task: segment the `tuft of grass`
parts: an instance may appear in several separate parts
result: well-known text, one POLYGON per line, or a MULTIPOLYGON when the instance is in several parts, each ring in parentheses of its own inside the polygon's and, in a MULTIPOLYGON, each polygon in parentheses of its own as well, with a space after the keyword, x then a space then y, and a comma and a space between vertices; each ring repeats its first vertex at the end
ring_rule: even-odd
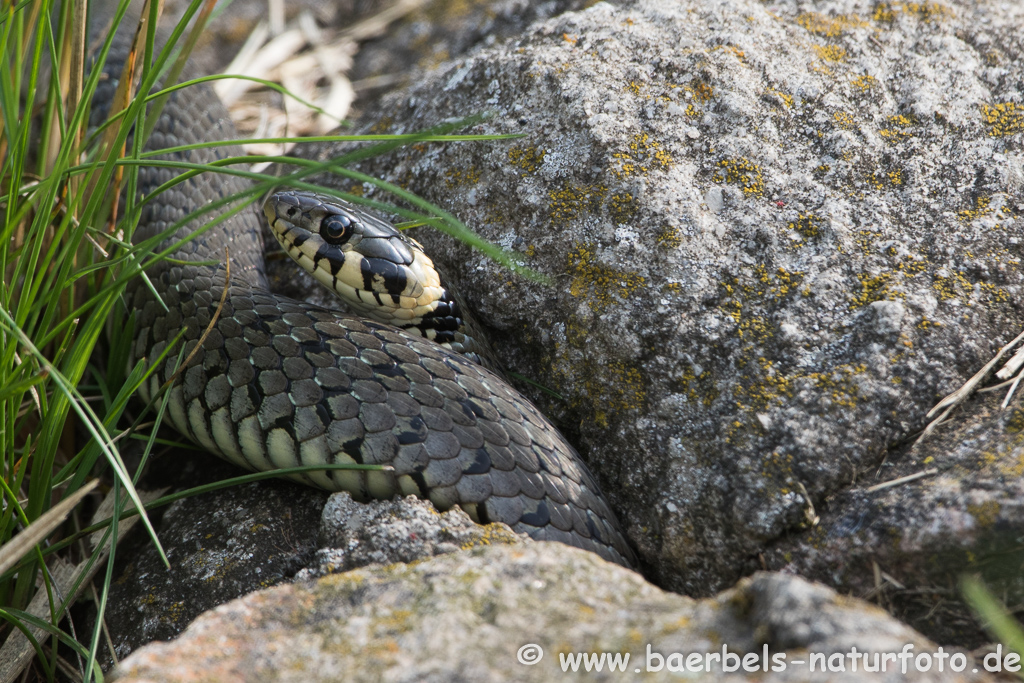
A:
MULTIPOLYGON (((404 190, 348 168, 358 160, 415 142, 494 139, 507 136, 450 135, 474 119, 413 135, 320 137, 321 141, 362 141, 373 143, 324 164, 276 157, 228 158, 208 166, 153 158, 174 150, 143 151, 145 138, 170 92, 222 77, 207 77, 160 90, 160 81, 174 82, 214 2, 194 0, 162 49, 155 38, 160 3, 145 3, 133 59, 129 59, 108 121, 97 130, 88 129, 90 107, 102 69, 86 70, 87 1, 23 0, 0 9, 0 430, 0 641, 21 652, 0 676, 11 680, 31 666, 36 680, 103 680, 96 658, 119 539, 133 522, 140 522, 160 549, 145 510, 205 490, 197 489, 155 499, 141 495, 135 487, 152 450, 167 441, 156 436, 166 407, 166 391, 141 408, 130 401, 149 373, 145 360, 128 367, 134 322, 123 297, 128 284, 181 245, 159 249, 163 236, 132 244, 141 204, 135 191, 140 166, 167 166, 181 172, 154 195, 199 172, 238 174, 253 179, 252 189, 204 207, 194 215, 223 211, 208 222, 210 226, 262 199, 272 188, 284 185, 332 193, 307 181, 326 170, 357 181, 373 183, 414 208, 404 209, 333 191, 349 201, 389 211, 448 232, 509 267, 536 278, 498 248, 480 239, 453 216, 404 190), (70 605, 91 585, 99 617, 90 633, 75 632, 64 618, 70 605), (243 165, 255 161, 283 161, 298 169, 282 178, 246 170, 243 165), (120 446, 127 437, 146 442, 140 465, 132 469, 122 460, 120 446)), ((98 66, 105 62, 114 35, 109 33, 92 56, 98 66)), ((130 1, 119 0, 111 25, 123 24, 130 1)), ((223 485, 234 485, 273 476, 265 473, 236 477, 223 485)), ((237 141, 208 141, 207 146, 228 145, 237 141)), ((334 464, 319 469, 363 467, 334 464)), ((171 349, 181 365, 180 348, 171 349)))
MULTIPOLYGON (((986 631, 1009 653, 1014 653, 1024 658, 1024 627, 1010 614, 1005 605, 990 591, 978 576, 966 575, 961 578, 960 589, 965 600, 986 631)), ((1024 673, 1018 670, 1016 674, 1017 678, 1024 679, 1024 673)))

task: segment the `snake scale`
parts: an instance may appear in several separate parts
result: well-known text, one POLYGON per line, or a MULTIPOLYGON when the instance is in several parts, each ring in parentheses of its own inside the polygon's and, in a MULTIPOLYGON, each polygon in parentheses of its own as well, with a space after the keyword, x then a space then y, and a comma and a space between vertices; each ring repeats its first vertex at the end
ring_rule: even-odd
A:
MULTIPOLYGON (((263 471, 300 465, 355 463, 390 465, 394 471, 329 470, 291 477, 324 490, 347 490, 358 500, 416 494, 443 510, 459 505, 478 523, 502 522, 539 540, 557 541, 587 549, 620 564, 635 566, 635 557, 598 485, 571 445, 534 405, 493 372, 417 334, 384 324, 276 295, 268 287, 260 225, 257 213, 248 207, 186 243, 164 261, 146 270, 153 289, 138 281, 128 289, 129 308, 135 311, 133 358, 157 359, 184 328, 184 354, 192 353, 215 315, 225 284, 225 249, 230 257, 230 281, 224 305, 207 337, 170 390, 167 415, 175 429, 198 445, 247 470, 263 471)), ((166 102, 145 149, 237 138, 227 111, 210 88, 200 84, 178 92, 166 102)), ((246 188, 248 179, 209 172, 189 178, 145 202, 134 242, 157 235, 193 210, 246 188)), ((116 40, 93 104, 93 121, 101 121, 109 107, 129 44, 125 35, 116 40)), ((202 164, 242 154, 238 147, 218 147, 176 153, 163 157, 202 164)), ((176 347, 139 391, 148 401, 172 375, 180 354, 176 347)), ((168 167, 142 167, 137 183, 140 198, 180 173, 168 167)), ((203 223, 193 220, 163 242, 161 250, 194 233, 203 223)), ((384 224, 353 207, 348 209, 359 221, 384 224)))

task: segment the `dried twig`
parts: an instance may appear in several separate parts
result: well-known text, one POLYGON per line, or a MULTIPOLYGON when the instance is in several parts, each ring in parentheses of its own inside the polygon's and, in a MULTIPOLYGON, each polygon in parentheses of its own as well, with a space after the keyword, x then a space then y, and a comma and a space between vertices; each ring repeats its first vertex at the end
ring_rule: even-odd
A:
POLYGON ((1024 331, 1013 340, 1002 347, 996 355, 977 373, 961 387, 943 399, 927 413, 926 417, 930 418, 939 411, 943 410, 942 414, 925 428, 915 443, 915 445, 919 443, 934 431, 934 430, 954 408, 960 405, 976 391, 978 386, 983 382, 1005 354, 1024 339, 1024 331))

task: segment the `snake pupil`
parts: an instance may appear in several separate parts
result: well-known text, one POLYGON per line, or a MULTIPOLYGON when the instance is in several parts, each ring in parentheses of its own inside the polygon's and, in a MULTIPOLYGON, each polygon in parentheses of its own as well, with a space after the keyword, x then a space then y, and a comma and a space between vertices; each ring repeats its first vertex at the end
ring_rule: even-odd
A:
POLYGON ((352 223, 348 219, 338 216, 333 216, 324 220, 321 230, 321 236, 325 239, 334 244, 341 244, 347 241, 351 237, 352 231, 352 223))

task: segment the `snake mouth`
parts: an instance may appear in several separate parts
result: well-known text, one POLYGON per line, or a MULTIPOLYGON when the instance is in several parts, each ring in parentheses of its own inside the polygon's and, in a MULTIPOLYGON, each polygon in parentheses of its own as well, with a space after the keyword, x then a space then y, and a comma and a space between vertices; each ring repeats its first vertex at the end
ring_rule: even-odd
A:
POLYGON ((449 341, 436 335, 462 323, 431 259, 426 256, 418 242, 407 237, 383 220, 338 198, 309 192, 283 191, 272 195, 264 204, 264 212, 278 241, 287 253, 320 282, 338 294, 358 312, 383 322, 419 332, 423 336, 440 341, 449 341))

